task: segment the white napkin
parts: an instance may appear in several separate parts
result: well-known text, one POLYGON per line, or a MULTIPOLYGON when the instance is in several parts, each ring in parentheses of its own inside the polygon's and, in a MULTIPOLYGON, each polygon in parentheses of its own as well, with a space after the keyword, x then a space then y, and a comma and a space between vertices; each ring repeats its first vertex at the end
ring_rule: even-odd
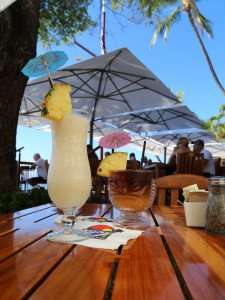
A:
MULTIPOLYGON (((105 249, 109 249, 113 250, 117 249, 122 245, 126 245, 130 239, 134 239, 141 235, 143 231, 139 230, 128 229, 116 223, 112 220, 99 217, 86 216, 84 217, 78 217, 76 221, 75 230, 75 234, 53 235, 48 237, 49 240, 55 242, 69 243, 74 244, 95 248, 105 249), (83 235, 76 234, 76 231, 81 232, 83 235)), ((61 223, 63 216, 57 216, 55 222, 59 224, 61 223)))

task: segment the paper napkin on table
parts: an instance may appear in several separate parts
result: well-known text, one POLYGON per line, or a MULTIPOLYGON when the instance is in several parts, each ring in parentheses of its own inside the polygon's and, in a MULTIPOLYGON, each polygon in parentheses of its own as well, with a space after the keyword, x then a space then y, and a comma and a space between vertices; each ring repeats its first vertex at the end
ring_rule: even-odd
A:
POLYGON ((195 184, 183 188, 183 193, 185 200, 185 202, 206 202, 208 197, 208 191, 207 191, 203 189, 199 189, 197 184, 195 184))
POLYGON ((189 192, 195 192, 199 190, 198 185, 196 184, 192 184, 194 185, 190 185, 183 188, 183 195, 185 199, 186 200, 189 194, 189 192))
MULTIPOLYGON (((117 249, 122 245, 126 245, 130 239, 134 239, 141 235, 143 231, 139 230, 135 230, 126 228, 111 220, 103 217, 98 217, 86 216, 84 217, 78 217, 76 221, 75 229, 83 233, 83 236, 77 235, 76 232, 73 234, 57 236, 49 239, 54 242, 58 242, 75 244, 90 247, 104 249, 109 249, 113 250, 117 249)), ((56 223, 61 224, 63 216, 58 216, 55 221, 56 223)))

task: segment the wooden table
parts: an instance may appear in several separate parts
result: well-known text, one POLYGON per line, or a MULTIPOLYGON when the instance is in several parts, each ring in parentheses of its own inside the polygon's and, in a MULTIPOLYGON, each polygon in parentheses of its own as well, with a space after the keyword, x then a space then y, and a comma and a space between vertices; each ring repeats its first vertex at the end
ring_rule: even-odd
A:
MULTIPOLYGON (((122 247, 117 251, 102 250, 73 245, 52 243, 46 240, 46 235, 54 226, 54 219, 57 213, 56 209, 50 205, 44 205, 12 214, 0 215, 0 300, 28 299, 43 300, 59 299, 94 300, 104 299, 121 300, 174 300, 178 299, 219 300, 225 299, 225 236, 208 235, 204 230, 187 228, 184 223, 183 208, 154 207, 149 215, 151 225, 138 239, 129 242, 127 246, 122 247)), ((88 204, 80 211, 84 215, 100 215, 110 216, 117 212, 108 205, 96 205, 88 204)))

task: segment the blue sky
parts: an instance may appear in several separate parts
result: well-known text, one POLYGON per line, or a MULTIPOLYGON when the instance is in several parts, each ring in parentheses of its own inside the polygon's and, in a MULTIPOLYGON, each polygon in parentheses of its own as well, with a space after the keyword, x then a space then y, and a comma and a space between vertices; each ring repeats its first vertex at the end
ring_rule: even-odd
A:
MULTIPOLYGON (((175 93, 182 90, 184 93, 184 103, 202 119, 207 119, 218 111, 219 106, 225 103, 224 97, 214 82, 209 71, 195 36, 185 15, 172 29, 167 42, 159 40, 154 48, 150 48, 150 38, 154 29, 148 24, 135 24, 128 21, 122 16, 113 16, 111 12, 107 9, 107 19, 106 23, 107 33, 107 38, 106 43, 108 52, 119 48, 126 47, 131 51, 154 73, 175 93)), ((217 1, 205 0, 199 2, 199 7, 203 14, 211 20, 214 33, 214 39, 209 39, 205 34, 204 41, 215 67, 221 81, 225 86, 225 32, 224 28, 225 6, 225 1, 217 1)), ((51 141, 50 134, 32 129, 19 126, 17 137, 17 147, 25 146, 22 155, 22 160, 32 160, 33 153, 38 151, 45 157, 49 159, 51 150, 51 141)), ((77 36, 77 40, 97 54, 100 54, 99 27, 77 36)), ((73 64, 79 59, 84 60, 91 57, 88 54, 74 45, 67 46, 63 45, 59 46, 51 46, 52 50, 60 49, 65 51, 69 57, 68 64, 73 64)), ((96 1, 94 6, 91 9, 91 13, 95 18, 99 16, 99 1, 96 1)), ((39 42, 38 47, 38 55, 46 51, 45 50, 39 42)), ((126 11, 122 14, 128 15, 126 11)))

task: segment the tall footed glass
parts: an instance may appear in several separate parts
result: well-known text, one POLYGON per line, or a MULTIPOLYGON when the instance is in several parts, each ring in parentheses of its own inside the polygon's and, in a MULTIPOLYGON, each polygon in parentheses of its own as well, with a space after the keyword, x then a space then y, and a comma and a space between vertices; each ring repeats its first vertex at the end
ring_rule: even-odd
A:
POLYGON ((120 215, 117 217, 117 221, 123 225, 134 226, 141 225, 145 226, 150 226, 150 220, 149 216, 146 212, 148 208, 152 206, 154 200, 151 194, 151 185, 153 176, 151 171, 136 169, 138 170, 133 170, 115 171, 111 172, 111 176, 109 178, 109 197, 113 205, 120 211, 120 215))
POLYGON ((84 205, 90 195, 91 187, 91 175, 86 146, 87 136, 89 125, 89 120, 84 116, 74 113, 69 113, 60 121, 53 121, 51 126, 52 130, 52 153, 50 166, 48 174, 48 189, 49 195, 56 207, 62 210, 64 214, 63 223, 65 228, 61 231, 53 232, 48 235, 48 239, 58 241, 63 241, 73 242, 75 238, 82 239, 81 233, 73 229, 73 227, 77 210, 84 205))

